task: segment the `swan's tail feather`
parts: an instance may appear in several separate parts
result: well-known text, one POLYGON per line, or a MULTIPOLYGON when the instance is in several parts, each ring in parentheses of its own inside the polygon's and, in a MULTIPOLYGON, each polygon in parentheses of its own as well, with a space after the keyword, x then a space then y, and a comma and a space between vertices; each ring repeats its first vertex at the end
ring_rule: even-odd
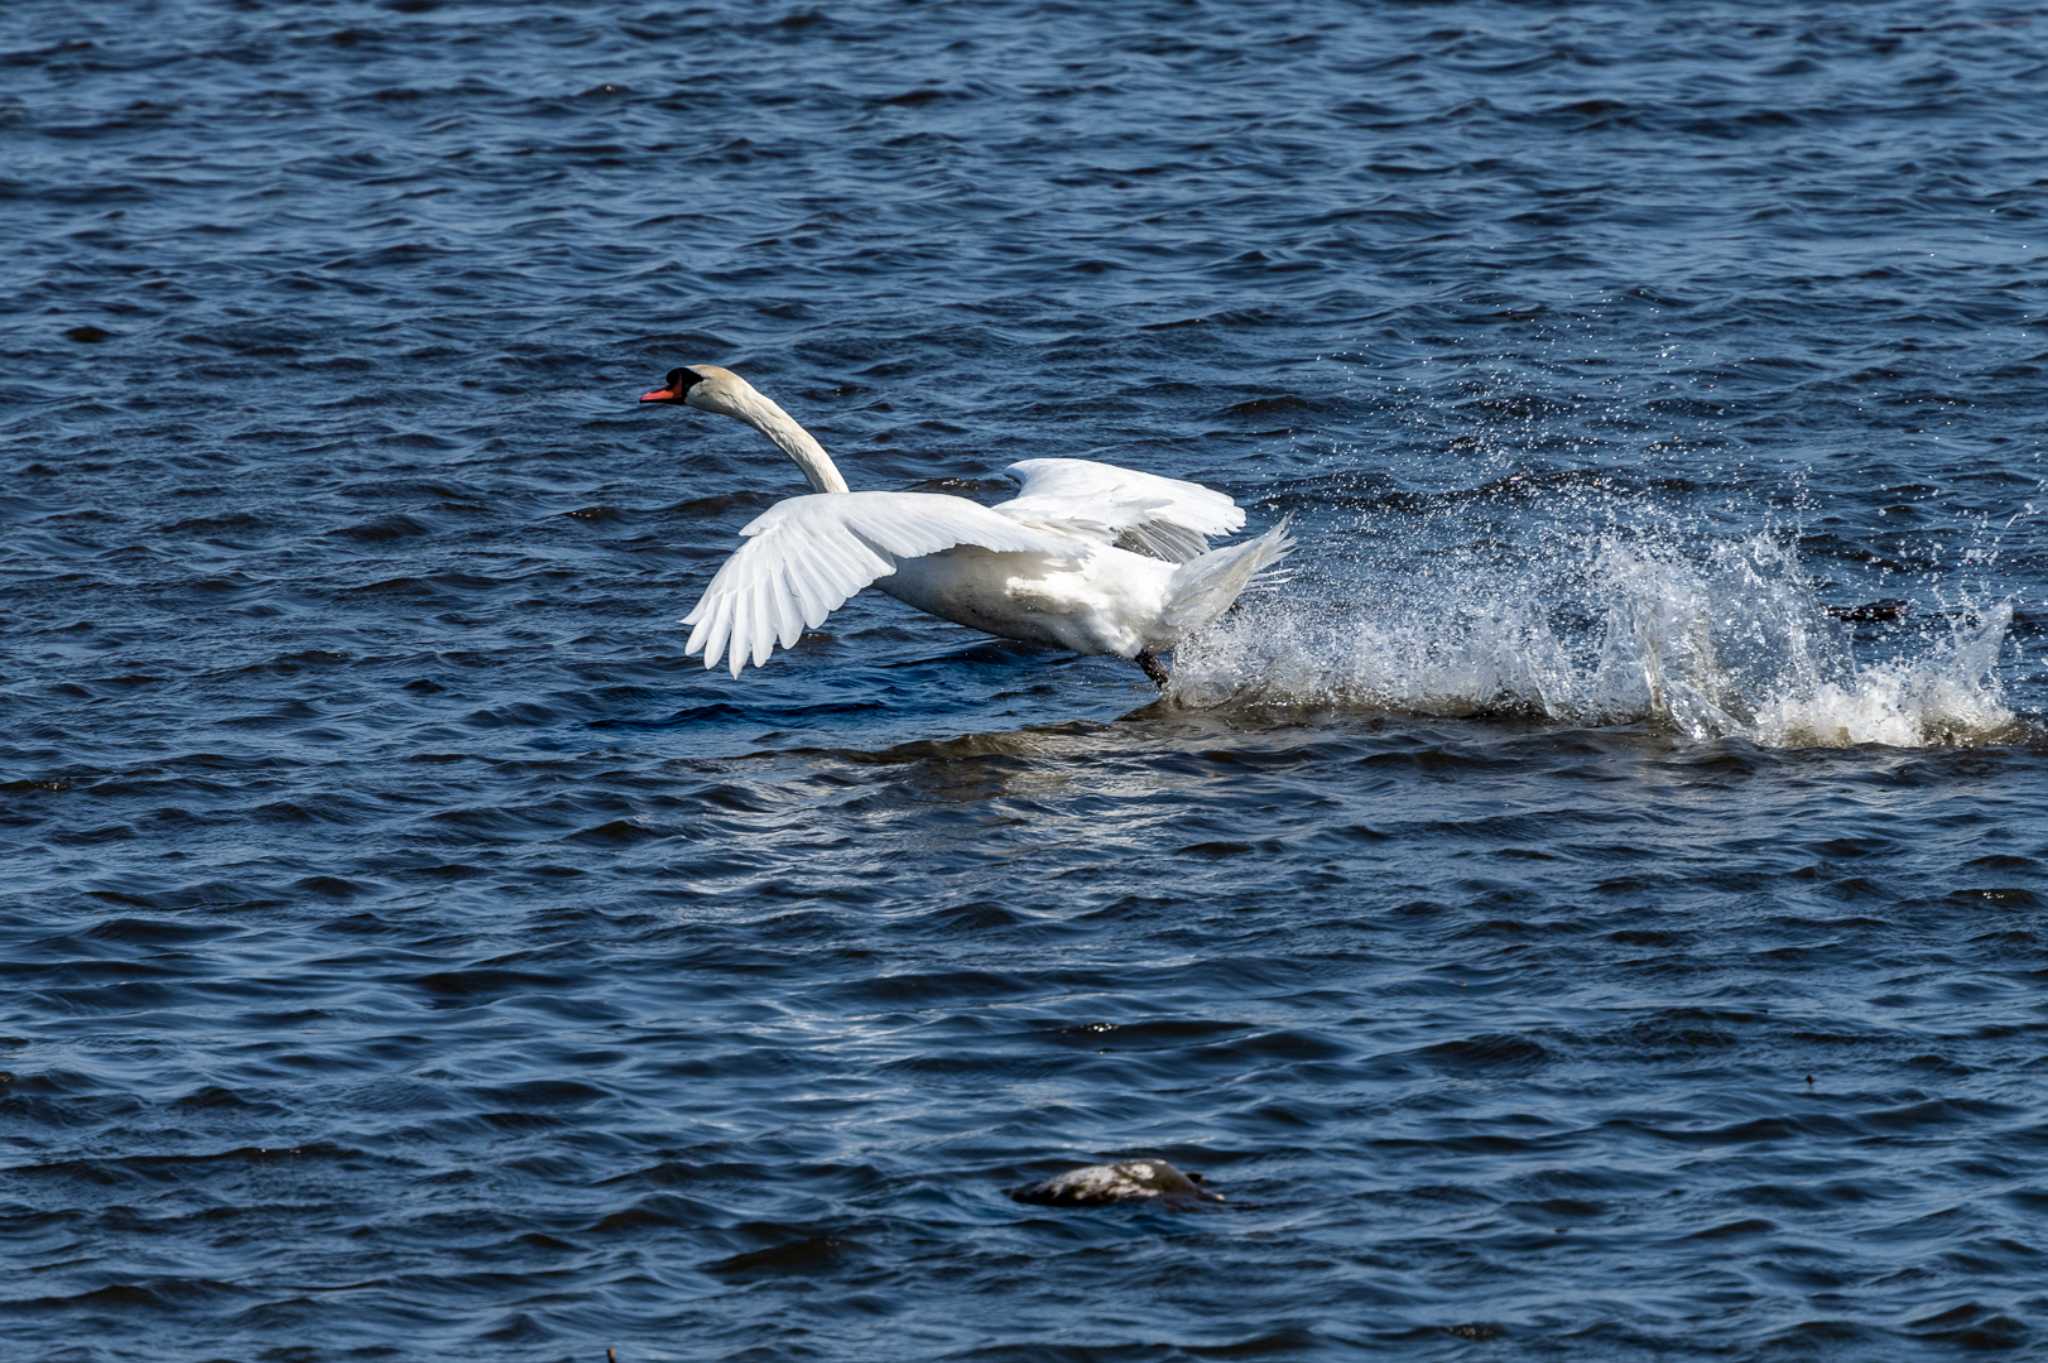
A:
POLYGON ((1175 640, 1197 631, 1220 617, 1252 582, 1281 561, 1294 546, 1285 517, 1276 526, 1254 539, 1209 552, 1179 566, 1170 578, 1163 622, 1175 640))

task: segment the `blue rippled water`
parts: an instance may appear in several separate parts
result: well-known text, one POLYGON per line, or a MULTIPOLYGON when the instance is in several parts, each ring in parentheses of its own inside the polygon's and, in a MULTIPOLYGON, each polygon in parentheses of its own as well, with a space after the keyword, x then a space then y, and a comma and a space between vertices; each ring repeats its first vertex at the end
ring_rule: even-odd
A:
POLYGON ((39 1360, 656 1359, 1887 1358, 2048 1353, 2048 268, 2048 15, 2023 5, 1066 5, 132 4, 0 10, 0 638, 0 1353, 39 1360), (856 485, 998 496, 1013 459, 1078 455, 1208 482, 1300 537, 1295 574, 1183 649, 1163 698, 1131 666, 987 641, 869 594, 741 682, 681 657, 680 617, 751 517, 801 486, 791 465, 741 426, 634 400, 683 362, 734 366, 821 435, 856 485), (1142 1154, 1204 1173, 1229 1201, 1203 1211, 1023 1207, 1006 1190, 1066 1167, 1142 1154))

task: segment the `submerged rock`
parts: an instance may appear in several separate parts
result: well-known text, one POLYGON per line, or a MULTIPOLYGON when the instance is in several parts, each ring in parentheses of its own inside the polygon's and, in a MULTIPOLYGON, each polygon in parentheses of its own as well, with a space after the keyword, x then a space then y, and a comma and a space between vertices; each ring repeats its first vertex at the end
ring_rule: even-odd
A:
POLYGON ((1010 1191, 1016 1201, 1037 1205, 1083 1207, 1152 1200, 1173 1208, 1226 1201, 1223 1196, 1206 1188, 1202 1175, 1185 1173, 1165 1160, 1148 1158, 1080 1168, 1010 1191))

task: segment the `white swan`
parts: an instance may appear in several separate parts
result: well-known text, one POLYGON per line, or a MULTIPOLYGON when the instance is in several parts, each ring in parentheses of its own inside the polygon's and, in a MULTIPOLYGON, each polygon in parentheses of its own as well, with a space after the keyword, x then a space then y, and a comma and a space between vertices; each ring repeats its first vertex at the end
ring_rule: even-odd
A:
POLYGON ((702 651, 708 669, 729 651, 731 675, 766 663, 778 641, 786 649, 850 597, 871 584, 919 610, 1001 637, 1136 660, 1162 690, 1169 676, 1157 655, 1223 613, 1258 572, 1276 563, 1292 546, 1285 520, 1256 539, 1209 552, 1207 538, 1240 530, 1245 514, 1225 495, 1196 484, 1079 459, 1030 459, 1008 467, 1023 487, 1020 496, 992 508, 952 495, 910 492, 852 492, 820 444, 782 409, 726 368, 696 365, 673 369, 642 403, 677 403, 736 418, 762 432, 797 463, 815 492, 780 501, 741 530, 747 541, 721 568, 683 623, 692 627, 685 655, 702 651))

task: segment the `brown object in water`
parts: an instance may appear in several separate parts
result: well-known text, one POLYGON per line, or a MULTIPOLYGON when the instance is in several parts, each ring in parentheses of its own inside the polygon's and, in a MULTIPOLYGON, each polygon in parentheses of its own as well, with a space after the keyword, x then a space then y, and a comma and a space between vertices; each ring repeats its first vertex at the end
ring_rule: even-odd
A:
POLYGON ((1037 1205, 1086 1207, 1125 1202, 1153 1202, 1177 1209, 1205 1203, 1222 1203, 1226 1198, 1206 1188, 1202 1175, 1185 1173, 1163 1159, 1147 1158, 1074 1169, 1044 1181, 1010 1191, 1013 1200, 1037 1205))

